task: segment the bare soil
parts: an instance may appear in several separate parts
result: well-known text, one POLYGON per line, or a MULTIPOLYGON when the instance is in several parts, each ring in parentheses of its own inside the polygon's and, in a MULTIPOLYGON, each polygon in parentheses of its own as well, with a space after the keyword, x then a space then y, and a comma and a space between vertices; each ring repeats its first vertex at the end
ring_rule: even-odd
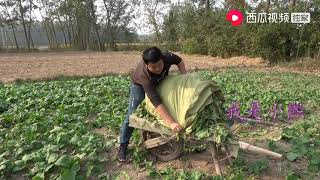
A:
MULTIPOLYGON (((33 80, 54 78, 60 76, 97 76, 107 74, 126 74, 130 73, 141 59, 141 53, 136 51, 137 52, 48 52, 26 53, 0 53, 0 81, 5 83, 14 81, 18 79, 24 80, 27 79, 33 80)), ((179 55, 184 59, 189 70, 198 69, 208 69, 226 67, 264 67, 267 65, 259 58, 235 57, 226 59, 225 59, 208 56, 194 55, 188 55, 177 53, 179 55)))
MULTIPOLYGON (((136 51, 124 52, 90 52, 69 51, 65 52, 43 52, 21 53, 0 53, 0 82, 8 83, 18 80, 34 80, 53 79, 60 76, 98 76, 108 74, 127 74, 134 70, 135 66, 141 59, 141 52, 136 51)), ((188 70, 205 69, 219 70, 229 68, 238 68, 253 69, 259 71, 270 71, 293 72, 316 75, 320 76, 320 60, 314 60, 301 61, 294 63, 288 63, 283 65, 273 66, 269 66, 260 58, 251 58, 243 56, 228 58, 223 58, 200 55, 188 55, 179 53, 175 53, 182 57, 186 64, 188 70)))

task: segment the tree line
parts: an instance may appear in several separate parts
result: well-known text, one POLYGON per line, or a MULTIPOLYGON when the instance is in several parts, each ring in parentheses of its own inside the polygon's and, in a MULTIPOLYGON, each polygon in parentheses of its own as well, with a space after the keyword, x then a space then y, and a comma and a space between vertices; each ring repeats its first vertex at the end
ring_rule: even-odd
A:
POLYGON ((49 48, 68 47, 74 47, 80 50, 94 49, 102 51, 109 49, 113 49, 115 45, 115 38, 121 34, 122 38, 129 40, 135 37, 135 29, 129 26, 130 22, 136 17, 135 8, 147 2, 135 0, 4 0, 0 2, 0 24, 3 28, 5 26, 10 28, 14 37, 15 45, 18 50, 22 47, 25 47, 29 50, 35 47, 31 31, 37 25, 37 18, 41 17, 41 25, 45 30, 49 48), (25 44, 19 44, 16 36, 17 30, 20 25, 23 29, 25 44), (63 43, 58 41, 57 33, 58 31, 63 33, 63 43))
POLYGON ((244 55, 254 57, 262 57, 272 63, 287 62, 307 57, 320 59, 320 0, 314 0, 302 1, 294 0, 287 1, 277 0, 256 1, 232 0, 226 0, 222 5, 218 6, 217 1, 209 0, 204 0, 197 3, 191 1, 178 5, 172 5, 169 11, 164 17, 163 38, 172 49, 177 47, 183 52, 192 54, 194 53, 225 57, 244 55), (309 12, 311 16, 310 23, 303 24, 285 23, 260 23, 252 24, 246 23, 245 13, 289 13, 289 19, 291 13, 302 12, 309 12), (226 13, 231 9, 239 9, 244 15, 244 21, 241 26, 233 27, 226 19, 226 13))
POLYGON ((155 44, 167 49, 200 54, 226 57, 238 55, 257 56, 262 57, 274 63, 289 61, 303 57, 319 58, 320 54, 320 0, 264 0, 260 1, 254 0, 247 1, 243 0, 227 0, 223 1, 203 0, 182 0, 178 1, 162 0, 1 0, 0 5, 0 25, 11 29, 14 38, 16 49, 24 47, 30 50, 35 46, 31 31, 35 24, 41 24, 45 31, 46 37, 50 48, 71 47, 81 50, 89 49, 101 51, 117 49, 117 43, 120 39, 124 42, 130 43, 137 39, 137 29, 143 27, 148 28, 152 34, 151 41, 155 44), (233 27, 226 19, 226 13, 231 9, 237 9, 243 12, 267 13, 278 13, 311 12, 311 22, 306 24, 280 23, 249 24, 244 22, 241 26, 233 27), (16 38, 17 27, 22 27, 26 44, 19 44, 16 38), (37 22, 36 17, 35 11, 40 12, 42 22, 37 22), (57 39, 57 32, 61 32, 63 41, 57 39))

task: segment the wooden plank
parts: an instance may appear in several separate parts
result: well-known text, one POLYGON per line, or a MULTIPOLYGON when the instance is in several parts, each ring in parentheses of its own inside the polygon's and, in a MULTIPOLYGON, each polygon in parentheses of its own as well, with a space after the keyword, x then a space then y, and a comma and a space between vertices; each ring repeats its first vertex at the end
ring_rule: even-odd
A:
POLYGON ((142 118, 137 117, 136 114, 132 114, 129 118, 129 126, 132 127, 140 129, 147 131, 153 132, 161 134, 169 135, 170 136, 174 135, 172 131, 171 130, 167 128, 162 125, 156 124, 151 123, 151 122, 146 120, 142 118))
POLYGON ((241 141, 239 141, 239 145, 241 149, 246 150, 253 152, 255 152, 261 154, 272 156, 278 158, 282 158, 282 154, 277 153, 269 150, 265 149, 252 145, 249 144, 245 142, 241 141))
POLYGON ((233 143, 235 144, 231 143, 233 144, 228 144, 226 145, 230 147, 228 147, 229 152, 232 157, 237 158, 238 157, 238 153, 240 148, 238 143, 233 143))
POLYGON ((156 138, 150 139, 148 140, 143 143, 144 147, 147 149, 153 148, 161 145, 166 144, 170 142, 170 140, 175 139, 175 137, 170 137, 168 138, 161 136, 156 138))
MULTIPOLYGON (((226 154, 229 165, 233 164, 232 163, 231 159, 232 155, 230 153, 228 146, 224 144, 223 146, 225 150, 225 154, 226 154)), ((222 161, 221 159, 220 161, 222 161)))
POLYGON ((222 176, 222 174, 219 162, 216 156, 217 154, 216 155, 216 150, 215 143, 213 142, 211 142, 209 143, 212 157, 215 168, 216 174, 222 176))

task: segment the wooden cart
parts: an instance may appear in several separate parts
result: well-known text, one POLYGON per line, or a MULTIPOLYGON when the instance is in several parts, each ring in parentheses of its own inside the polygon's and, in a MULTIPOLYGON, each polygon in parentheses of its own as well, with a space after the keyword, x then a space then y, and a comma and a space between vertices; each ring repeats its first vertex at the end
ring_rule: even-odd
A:
POLYGON ((129 117, 129 126, 142 130, 143 145, 152 155, 156 156, 159 160, 164 161, 169 161, 178 158, 181 154, 183 150, 184 141, 197 141, 209 145, 209 149, 211 154, 211 160, 213 161, 216 173, 218 175, 222 176, 222 172, 221 170, 220 163, 224 161, 231 162, 232 157, 237 157, 237 153, 239 148, 257 153, 263 154, 278 158, 282 158, 282 155, 265 149, 254 146, 242 141, 234 141, 230 143, 217 146, 215 142, 213 137, 205 139, 200 140, 194 137, 180 138, 182 137, 177 138, 173 132, 169 129, 163 126, 164 125, 155 124, 145 119, 137 117, 135 113, 129 117))

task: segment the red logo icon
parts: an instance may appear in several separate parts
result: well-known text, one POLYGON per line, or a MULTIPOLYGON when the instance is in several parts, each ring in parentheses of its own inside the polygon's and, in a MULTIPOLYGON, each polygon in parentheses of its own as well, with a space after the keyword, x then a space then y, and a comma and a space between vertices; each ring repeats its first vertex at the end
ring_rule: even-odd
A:
POLYGON ((231 22, 231 25, 234 26, 238 26, 242 24, 243 19, 243 15, 241 11, 234 9, 233 9, 229 11, 228 12, 226 15, 226 20, 231 22))

